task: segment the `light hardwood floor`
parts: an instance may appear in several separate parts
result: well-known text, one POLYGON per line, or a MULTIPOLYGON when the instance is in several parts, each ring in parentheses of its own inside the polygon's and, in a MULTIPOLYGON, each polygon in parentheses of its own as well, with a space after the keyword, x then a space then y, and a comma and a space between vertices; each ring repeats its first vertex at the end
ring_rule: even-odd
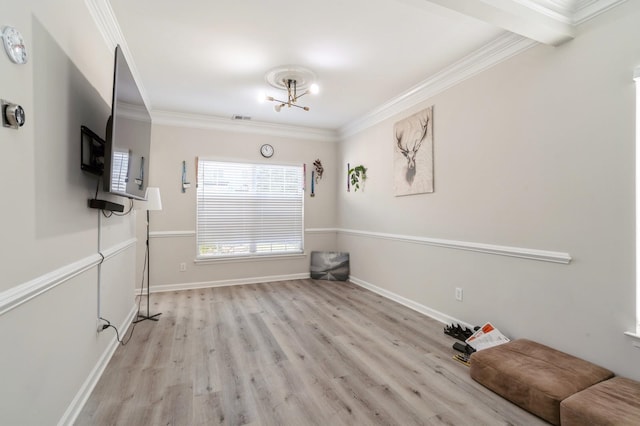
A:
POLYGON ((411 425, 541 425, 547 423, 511 404, 469 378, 468 368, 452 359, 454 339, 443 334, 443 324, 351 283, 307 280, 292 281, 152 294, 152 313, 162 312, 159 322, 145 321, 139 323, 129 344, 117 350, 77 420, 77 425, 411 425))

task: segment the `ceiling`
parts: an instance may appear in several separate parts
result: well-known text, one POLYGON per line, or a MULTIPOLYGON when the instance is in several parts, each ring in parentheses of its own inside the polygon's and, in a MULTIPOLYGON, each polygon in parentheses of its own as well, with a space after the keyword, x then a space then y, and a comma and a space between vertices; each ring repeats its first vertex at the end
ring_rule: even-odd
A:
POLYGON ((287 126, 300 126, 336 132, 424 89, 444 73, 461 73, 459 64, 486 61, 489 54, 479 54, 500 40, 535 42, 557 45, 571 39, 576 25, 618 1, 614 0, 305 0, 183 0, 179 2, 163 0, 88 0, 106 37, 114 45, 121 44, 154 116, 176 114, 230 121, 236 115, 251 117, 251 123, 287 126), (271 102, 261 103, 257 99, 261 92, 277 98, 286 98, 286 93, 270 86, 265 79, 267 71, 291 64, 311 69, 317 76, 320 94, 303 96, 299 103, 311 109, 284 108, 276 113, 271 102))

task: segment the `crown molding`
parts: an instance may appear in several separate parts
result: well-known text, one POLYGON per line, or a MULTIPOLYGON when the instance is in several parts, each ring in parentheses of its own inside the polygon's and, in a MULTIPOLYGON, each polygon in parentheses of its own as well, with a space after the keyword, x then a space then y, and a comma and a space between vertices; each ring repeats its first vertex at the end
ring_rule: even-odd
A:
POLYGON ((465 80, 501 62, 538 44, 537 42, 509 32, 505 33, 479 49, 440 71, 375 109, 339 129, 339 134, 342 139, 353 135, 406 110, 465 80))
POLYGON ((134 60, 125 38, 116 19, 115 14, 108 0, 85 0, 85 3, 98 29, 109 48, 114 52, 117 45, 120 45, 122 52, 125 57, 146 106, 149 110, 151 104, 134 60))
POLYGON ((516 2, 530 9, 556 21, 566 24, 573 25, 573 21, 572 17, 574 12, 575 1, 555 0, 513 0, 516 2))
POLYGON ((582 0, 577 5, 572 17, 573 25, 578 26, 611 9, 627 1, 628 0, 582 0))
MULTIPOLYGON (((362 116, 339 128, 338 132, 341 139, 349 137, 404 111, 473 76, 538 44, 538 42, 505 30, 505 33, 474 52, 431 76, 401 94, 362 116)), ((561 22, 569 23, 573 26, 577 26, 622 3, 627 0, 581 0, 576 3, 574 0, 513 0, 534 9, 538 12, 561 22)))
POLYGON ((585 19, 590 19, 618 4, 627 0, 513 0, 529 8, 555 20, 573 25, 578 25, 585 19))
MULTIPOLYGON (((154 124, 222 130, 335 142, 355 134, 382 121, 400 113, 473 76, 538 44, 536 41, 505 30, 505 33, 474 52, 431 76, 371 111, 336 130, 314 128, 258 122, 235 121, 222 117, 157 110, 152 110, 151 114, 154 124)), ((627 0, 511 0, 554 21, 572 27, 579 25, 612 8, 627 0)), ((106 43, 113 49, 119 44, 128 62, 146 105, 150 105, 147 94, 130 51, 108 0, 85 0, 87 7, 106 43)))
POLYGON ((110 50, 115 50, 116 45, 122 44, 124 37, 121 31, 109 2, 105 0, 85 0, 85 3, 98 29, 110 50))
POLYGON ((491 25, 548 45, 557 46, 575 38, 575 30, 570 19, 571 15, 566 15, 548 6, 547 1, 531 0, 459 0, 455 1, 447 0, 428 0, 431 2, 479 20, 491 25))
POLYGON ((512 2, 517 3, 556 21, 574 26, 577 26, 614 7, 628 0, 511 0, 512 2))
POLYGON ((327 142, 338 142, 338 134, 335 130, 296 126, 254 121, 238 120, 233 120, 229 118, 207 115, 185 113, 170 111, 154 110, 151 112, 153 124, 166 125, 178 127, 196 128, 203 129, 210 129, 266 135, 295 138, 327 142))

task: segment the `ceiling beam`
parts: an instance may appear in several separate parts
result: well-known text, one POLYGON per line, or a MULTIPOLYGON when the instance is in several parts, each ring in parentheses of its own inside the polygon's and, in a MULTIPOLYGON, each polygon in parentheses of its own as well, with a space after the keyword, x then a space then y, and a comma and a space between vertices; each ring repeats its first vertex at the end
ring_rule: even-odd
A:
POLYGON ((556 46, 573 39, 575 35, 571 17, 566 16, 543 6, 540 1, 530 0, 427 0, 430 2, 480 20, 544 44, 556 46))

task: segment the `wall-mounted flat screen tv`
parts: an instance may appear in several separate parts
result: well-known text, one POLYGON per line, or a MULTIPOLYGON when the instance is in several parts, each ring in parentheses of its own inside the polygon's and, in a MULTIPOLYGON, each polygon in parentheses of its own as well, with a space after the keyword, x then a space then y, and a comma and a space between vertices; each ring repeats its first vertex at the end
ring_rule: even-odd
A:
POLYGON ((132 199, 144 199, 148 181, 151 134, 151 117, 121 48, 117 45, 115 52, 112 105, 111 116, 108 121, 106 133, 104 167, 103 179, 105 191, 132 199))

